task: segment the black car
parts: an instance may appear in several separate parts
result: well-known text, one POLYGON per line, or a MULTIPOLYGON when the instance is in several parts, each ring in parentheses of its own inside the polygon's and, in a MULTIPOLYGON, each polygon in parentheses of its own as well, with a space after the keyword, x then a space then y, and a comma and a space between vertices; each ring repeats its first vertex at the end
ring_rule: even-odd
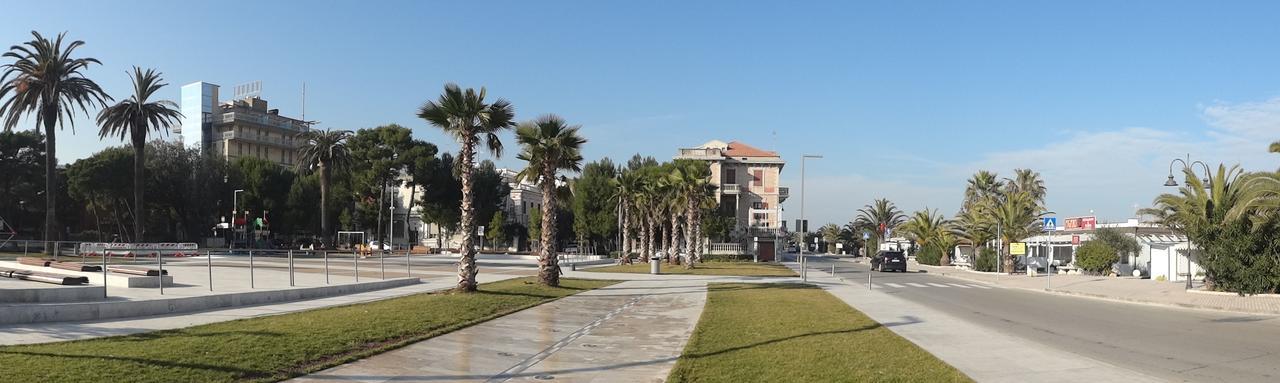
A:
POLYGON ((894 271, 907 272, 906 266, 907 259, 904 253, 899 251, 879 251, 871 260, 871 264, 872 270, 881 271, 894 271))

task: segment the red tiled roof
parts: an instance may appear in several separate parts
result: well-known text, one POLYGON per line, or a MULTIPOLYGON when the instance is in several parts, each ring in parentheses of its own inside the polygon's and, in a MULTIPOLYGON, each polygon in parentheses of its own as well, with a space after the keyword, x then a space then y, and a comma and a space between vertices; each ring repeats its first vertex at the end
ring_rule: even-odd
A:
POLYGON ((731 157, 776 157, 778 156, 776 152, 762 150, 737 141, 733 141, 728 144, 728 148, 724 153, 731 157))

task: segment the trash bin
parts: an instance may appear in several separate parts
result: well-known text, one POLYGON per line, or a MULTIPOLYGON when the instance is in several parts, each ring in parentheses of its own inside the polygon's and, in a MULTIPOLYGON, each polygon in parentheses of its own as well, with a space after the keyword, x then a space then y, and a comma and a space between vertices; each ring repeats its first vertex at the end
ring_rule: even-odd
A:
POLYGON ((660 266, 662 258, 658 256, 650 257, 650 273, 655 275, 660 273, 660 266))

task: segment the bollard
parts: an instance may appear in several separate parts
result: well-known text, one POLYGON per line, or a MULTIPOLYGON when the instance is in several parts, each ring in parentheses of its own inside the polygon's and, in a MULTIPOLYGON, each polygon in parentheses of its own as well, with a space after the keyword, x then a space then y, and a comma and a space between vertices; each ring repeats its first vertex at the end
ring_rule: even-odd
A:
POLYGON ((410 256, 411 250, 407 248, 406 253, 406 277, 411 277, 411 263, 410 256))
POLYGON ((163 266, 162 255, 158 249, 155 254, 157 258, 157 262, 159 269, 158 275, 157 276, 160 288, 160 294, 163 295, 164 293, 164 271, 163 266))
POLYGON ((872 273, 870 269, 869 268, 868 275, 868 283, 867 283, 869 291, 871 288, 872 290, 872 273))
POLYGON ((386 279, 385 270, 385 256, 387 252, 386 250, 379 252, 380 264, 380 269, 381 279, 385 280, 386 279))
POLYGON ((208 267, 208 273, 209 291, 213 292, 212 262, 211 261, 211 252, 208 250, 206 250, 206 255, 208 267))
POLYGON ((294 271, 293 250, 288 250, 288 260, 289 282, 291 287, 295 286, 294 271))
POLYGON ((836 274, 836 266, 834 262, 834 260, 832 266, 831 275, 834 277, 836 274))
POLYGON ((24 250, 23 255, 24 257, 28 255, 30 241, 24 241, 24 250))
POLYGON ((359 283, 358 264, 359 254, 357 253, 353 253, 353 258, 355 282, 359 283))
POLYGON ((324 269, 325 283, 329 285, 329 261, 328 252, 324 250, 323 254, 324 260, 324 269))
POLYGON ((253 250, 249 250, 248 253, 249 256, 250 274, 251 289, 255 288, 254 273, 254 263, 253 250))

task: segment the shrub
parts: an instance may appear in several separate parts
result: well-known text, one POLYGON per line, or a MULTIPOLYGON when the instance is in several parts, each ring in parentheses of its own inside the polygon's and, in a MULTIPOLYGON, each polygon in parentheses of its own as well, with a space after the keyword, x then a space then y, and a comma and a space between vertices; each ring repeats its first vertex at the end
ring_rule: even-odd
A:
POLYGON ((994 250, 985 247, 980 249, 979 254, 974 263, 975 270, 989 272, 994 272, 996 269, 996 255, 994 250))
POLYGON ((940 264, 942 253, 936 246, 928 245, 921 248, 919 252, 916 255, 916 260, 919 264, 938 266, 940 264))
POLYGON ((730 255, 720 254, 715 255, 707 254, 703 254, 701 257, 701 261, 706 262, 724 262, 747 261, 754 261, 754 255, 750 254, 734 254, 730 255))
POLYGON ((1103 273, 1110 270, 1112 266, 1119 260, 1116 250, 1106 243, 1101 241, 1087 241, 1078 248, 1076 254, 1076 265, 1085 271, 1092 273, 1103 273))

